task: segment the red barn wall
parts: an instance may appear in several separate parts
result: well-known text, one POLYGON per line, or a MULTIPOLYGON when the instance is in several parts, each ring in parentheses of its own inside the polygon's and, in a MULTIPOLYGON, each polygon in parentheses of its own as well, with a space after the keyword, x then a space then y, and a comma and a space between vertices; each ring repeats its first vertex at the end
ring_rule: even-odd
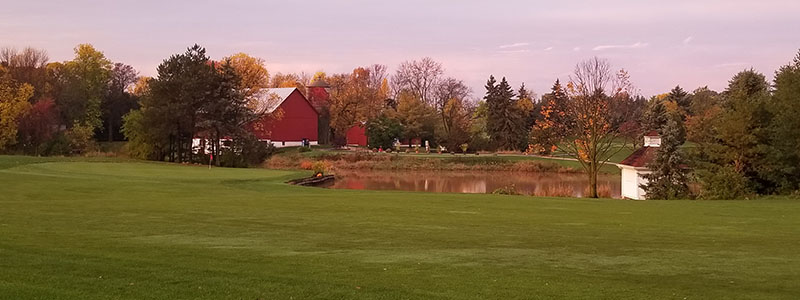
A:
POLYGON ((346 143, 349 145, 367 146, 368 142, 364 125, 357 125, 350 128, 346 133, 346 143))
POLYGON ((298 90, 294 90, 279 107, 278 110, 282 111, 282 115, 280 119, 276 120, 270 117, 266 117, 255 124, 255 130, 256 136, 260 139, 268 139, 273 142, 290 141, 300 141, 305 138, 315 142, 318 140, 318 114, 311 105, 298 90))

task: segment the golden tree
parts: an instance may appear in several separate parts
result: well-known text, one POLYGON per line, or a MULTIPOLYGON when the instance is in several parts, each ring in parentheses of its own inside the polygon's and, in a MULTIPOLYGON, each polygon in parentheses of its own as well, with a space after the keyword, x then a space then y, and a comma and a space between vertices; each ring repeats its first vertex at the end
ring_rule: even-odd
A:
POLYGON ((361 122, 365 122, 377 116, 380 112, 384 101, 388 96, 384 86, 385 72, 380 71, 384 67, 378 65, 367 67, 355 68, 351 74, 340 74, 327 77, 331 86, 330 99, 330 124, 336 136, 342 138, 348 129, 361 122))
POLYGON ((18 84, 2 66, 0 66, 0 150, 3 150, 7 145, 15 143, 18 127, 18 120, 29 110, 30 106, 28 101, 33 95, 33 87, 26 83, 18 84))
POLYGON ((626 71, 613 72, 607 61, 595 57, 578 63, 566 89, 569 99, 564 113, 569 120, 564 126, 564 134, 556 145, 562 151, 573 157, 579 162, 589 178, 590 188, 589 197, 597 198, 597 175, 600 169, 609 161, 611 157, 622 149, 625 145, 617 145, 619 132, 613 129, 610 122, 610 116, 609 103, 617 97, 624 97, 629 95, 633 89, 626 71))

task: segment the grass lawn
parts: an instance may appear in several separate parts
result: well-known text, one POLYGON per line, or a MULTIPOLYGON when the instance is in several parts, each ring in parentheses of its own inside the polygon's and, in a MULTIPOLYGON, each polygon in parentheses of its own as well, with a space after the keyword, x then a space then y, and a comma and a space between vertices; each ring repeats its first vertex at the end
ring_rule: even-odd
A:
POLYGON ((222 169, 128 161, 52 159, 0 156, 0 299, 432 299, 520 299, 543 298, 586 299, 795 299, 800 298, 800 200, 766 199, 755 201, 640 201, 539 198, 515 196, 335 190, 290 186, 282 182, 303 173, 257 169, 222 169))

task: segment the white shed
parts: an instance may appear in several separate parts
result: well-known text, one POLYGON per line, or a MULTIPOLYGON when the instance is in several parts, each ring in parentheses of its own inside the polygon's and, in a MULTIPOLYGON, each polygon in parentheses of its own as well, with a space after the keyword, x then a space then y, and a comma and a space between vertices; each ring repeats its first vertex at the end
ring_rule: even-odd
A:
POLYGON ((624 198, 638 200, 645 200, 646 196, 645 191, 640 187, 648 181, 642 176, 652 172, 646 167, 653 159, 661 143, 661 139, 657 132, 653 131, 644 136, 644 146, 634 152, 617 165, 621 170, 621 196, 624 198))

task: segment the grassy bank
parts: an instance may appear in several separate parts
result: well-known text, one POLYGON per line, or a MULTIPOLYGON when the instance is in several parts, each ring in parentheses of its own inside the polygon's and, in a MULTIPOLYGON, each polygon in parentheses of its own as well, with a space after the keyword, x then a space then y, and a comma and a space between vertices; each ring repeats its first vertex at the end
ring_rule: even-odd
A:
POLYGON ((596 299, 792 299, 798 296, 799 267, 800 201, 785 199, 750 201, 641 201, 536 198, 516 196, 329 190, 285 185, 284 181, 304 173, 257 169, 215 169, 158 163, 59 160, 44 162, 35 158, 0 157, 0 294, 2 299, 397 299, 518 299, 541 298, 596 299))
MULTIPOLYGON (((476 155, 472 154, 418 154, 396 153, 383 153, 344 151, 330 151, 318 150, 307 152, 299 152, 295 149, 285 149, 266 161, 264 166, 268 168, 285 169, 308 169, 314 161, 325 161, 335 169, 354 170, 375 170, 460 171, 496 171, 541 172, 578 173, 583 172, 579 163, 575 161, 563 160, 532 156, 501 154, 476 155)), ((609 165, 602 167, 602 172, 610 174, 618 174, 619 170, 616 166, 609 165)))

